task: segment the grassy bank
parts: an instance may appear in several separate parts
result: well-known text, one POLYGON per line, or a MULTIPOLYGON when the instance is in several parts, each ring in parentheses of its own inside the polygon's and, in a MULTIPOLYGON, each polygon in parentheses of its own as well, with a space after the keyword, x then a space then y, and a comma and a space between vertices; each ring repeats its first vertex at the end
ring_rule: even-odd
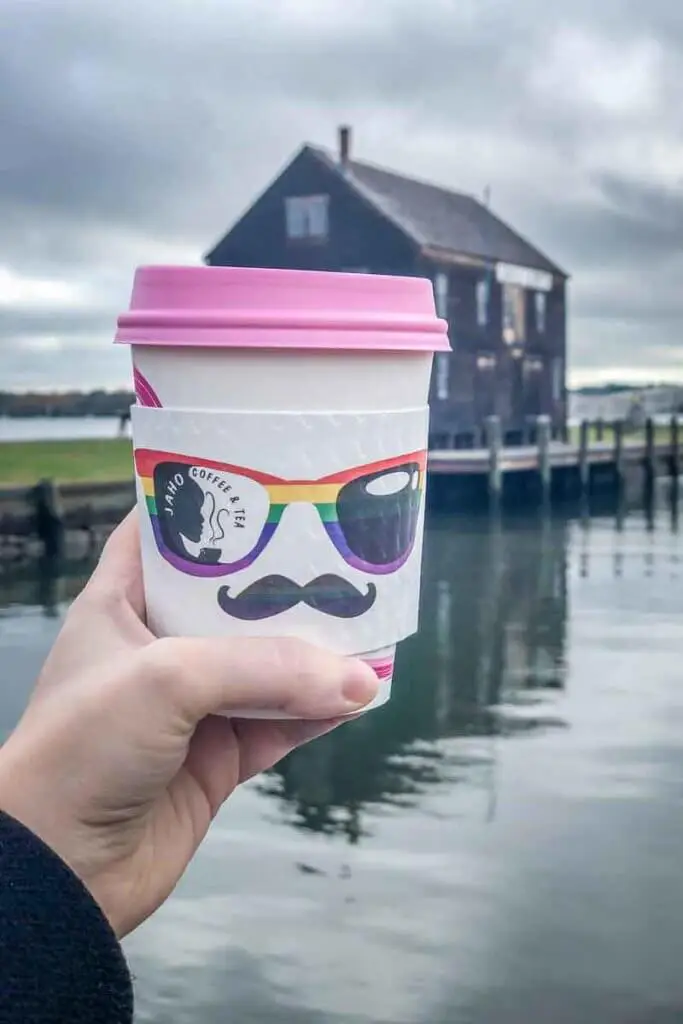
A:
POLYGON ((88 481, 113 481, 130 479, 132 475, 132 457, 130 439, 100 439, 50 440, 0 443, 0 487, 31 485, 43 478, 51 478, 61 483, 88 481))

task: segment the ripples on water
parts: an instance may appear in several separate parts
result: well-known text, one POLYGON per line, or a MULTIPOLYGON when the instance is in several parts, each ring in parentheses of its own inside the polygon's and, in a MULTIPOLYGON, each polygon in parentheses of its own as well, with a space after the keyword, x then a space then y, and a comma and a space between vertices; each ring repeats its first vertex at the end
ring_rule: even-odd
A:
MULTIPOLYGON (((394 697, 388 706, 305 748, 239 792, 220 815, 199 857, 169 904, 127 943, 137 980, 139 1019, 157 1024, 218 1021, 377 1024, 528 1024, 664 1024, 683 1019, 683 895, 679 862, 683 845, 683 590, 676 519, 663 511, 660 516, 500 522, 437 519, 427 533, 421 633, 402 647, 394 697)), ((0 582, 0 663, 3 667, 0 732, 13 724, 66 604, 83 582, 78 566, 58 581, 49 572, 0 582)))

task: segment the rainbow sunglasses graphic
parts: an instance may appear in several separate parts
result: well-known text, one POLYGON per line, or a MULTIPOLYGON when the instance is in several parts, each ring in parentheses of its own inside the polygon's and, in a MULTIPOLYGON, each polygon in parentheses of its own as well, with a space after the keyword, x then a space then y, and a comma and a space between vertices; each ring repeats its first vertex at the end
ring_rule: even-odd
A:
POLYGON ((314 480, 290 480, 241 466, 147 449, 136 449, 135 462, 159 552, 166 561, 184 574, 205 578, 220 577, 242 571, 252 565, 267 546, 280 525, 285 509, 298 502, 313 505, 332 544, 347 564, 358 571, 374 575, 389 575, 405 565, 414 547, 424 490, 427 455, 425 449, 359 466, 314 480))

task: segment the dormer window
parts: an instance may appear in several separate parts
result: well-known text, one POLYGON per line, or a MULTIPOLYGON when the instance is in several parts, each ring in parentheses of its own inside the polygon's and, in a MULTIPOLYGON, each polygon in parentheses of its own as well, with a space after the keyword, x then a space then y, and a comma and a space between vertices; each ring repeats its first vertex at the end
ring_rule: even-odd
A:
POLYGON ((324 195, 286 197, 285 201, 285 212, 286 234, 289 239, 325 239, 328 234, 328 215, 329 197, 324 195))

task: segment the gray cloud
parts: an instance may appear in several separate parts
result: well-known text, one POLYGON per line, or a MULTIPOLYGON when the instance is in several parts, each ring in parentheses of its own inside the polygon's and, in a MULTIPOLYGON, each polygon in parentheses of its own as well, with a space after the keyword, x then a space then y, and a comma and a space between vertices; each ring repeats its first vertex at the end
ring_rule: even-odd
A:
POLYGON ((3 382, 72 380, 65 383, 119 383, 128 371, 118 357, 104 356, 116 310, 126 303, 133 267, 144 260, 197 260, 305 139, 330 143, 339 120, 355 124, 357 155, 476 193, 491 183, 495 208, 573 274, 572 366, 577 375, 678 373, 679 325, 683 317, 681 278, 683 117, 677 91, 683 68, 683 8, 673 0, 577 1, 563 12, 544 1, 435 0, 426 7, 402 0, 372 6, 358 0, 286 0, 275 6, 268 0, 148 0, 101 4, 83 0, 5 0, 0 13, 0 119, 4 136, 0 164, 0 265, 20 275, 87 285, 88 301, 71 310, 44 304, 38 312, 9 297, 0 306, 3 382))

